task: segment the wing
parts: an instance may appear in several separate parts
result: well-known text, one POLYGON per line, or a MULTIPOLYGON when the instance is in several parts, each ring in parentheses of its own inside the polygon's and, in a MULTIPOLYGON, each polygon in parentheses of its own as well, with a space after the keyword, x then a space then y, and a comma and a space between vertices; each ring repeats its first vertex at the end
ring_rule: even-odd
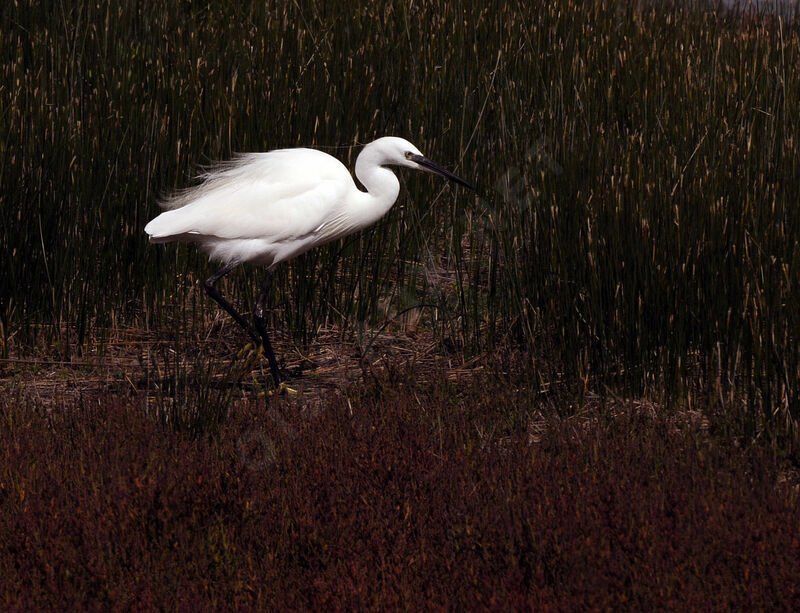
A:
POLYGON ((202 184, 184 191, 162 203, 167 210, 148 224, 145 229, 153 241, 159 242, 184 238, 201 241, 204 237, 224 239, 265 239, 274 243, 297 240, 309 235, 335 215, 349 190, 356 189, 349 172, 338 160, 324 153, 309 149, 291 149, 243 155, 230 163, 207 172, 202 184))

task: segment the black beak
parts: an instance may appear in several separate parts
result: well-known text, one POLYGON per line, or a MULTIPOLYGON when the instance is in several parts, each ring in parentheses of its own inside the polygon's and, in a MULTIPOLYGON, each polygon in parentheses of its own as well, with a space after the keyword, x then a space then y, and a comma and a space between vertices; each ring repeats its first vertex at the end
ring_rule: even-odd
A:
POLYGON ((407 158, 415 162, 424 170, 437 174, 463 186, 473 191, 477 191, 476 188, 457 176, 445 169, 439 166, 427 158, 421 155, 411 154, 407 158))

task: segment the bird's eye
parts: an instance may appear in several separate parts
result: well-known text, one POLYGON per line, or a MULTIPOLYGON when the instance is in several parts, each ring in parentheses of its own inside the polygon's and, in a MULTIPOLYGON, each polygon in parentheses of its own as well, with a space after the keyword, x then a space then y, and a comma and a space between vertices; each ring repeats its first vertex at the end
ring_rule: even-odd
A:
POLYGON ((408 151, 405 154, 405 158, 409 160, 412 158, 413 154, 412 152, 408 151))

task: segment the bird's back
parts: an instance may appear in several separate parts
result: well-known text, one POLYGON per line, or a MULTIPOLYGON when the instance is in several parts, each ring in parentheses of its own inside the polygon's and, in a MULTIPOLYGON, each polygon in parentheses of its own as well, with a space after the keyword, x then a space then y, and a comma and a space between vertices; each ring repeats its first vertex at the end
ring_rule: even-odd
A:
POLYGON ((152 242, 192 240, 207 248, 213 258, 224 261, 250 261, 271 264, 277 259, 287 259, 308 242, 312 247, 316 229, 340 215, 348 195, 357 190, 348 170, 333 156, 311 149, 287 149, 261 153, 246 154, 204 173, 202 184, 182 191, 161 203, 166 210, 144 227, 152 242))

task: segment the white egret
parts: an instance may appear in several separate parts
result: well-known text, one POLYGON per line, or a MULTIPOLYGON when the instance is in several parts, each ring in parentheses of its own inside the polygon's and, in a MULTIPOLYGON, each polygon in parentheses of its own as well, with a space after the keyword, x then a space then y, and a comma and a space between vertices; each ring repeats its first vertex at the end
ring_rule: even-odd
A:
POLYGON ((424 157, 416 147, 402 138, 384 136, 365 146, 356 160, 355 174, 367 191, 358 189, 346 167, 337 159, 321 151, 304 148, 245 154, 205 173, 201 184, 180 192, 161 203, 165 211, 144 226, 151 242, 191 241, 207 251, 211 260, 221 262, 223 267, 205 281, 206 292, 246 330, 257 346, 263 344, 276 385, 280 387, 281 375, 268 337, 264 316, 264 309, 274 270, 278 264, 313 248, 365 228, 387 213, 398 197, 400 185, 396 176, 387 166, 397 166, 432 172, 474 190, 468 183, 424 157), (253 312, 254 327, 217 291, 216 282, 238 265, 246 262, 267 266, 267 273, 253 312))

